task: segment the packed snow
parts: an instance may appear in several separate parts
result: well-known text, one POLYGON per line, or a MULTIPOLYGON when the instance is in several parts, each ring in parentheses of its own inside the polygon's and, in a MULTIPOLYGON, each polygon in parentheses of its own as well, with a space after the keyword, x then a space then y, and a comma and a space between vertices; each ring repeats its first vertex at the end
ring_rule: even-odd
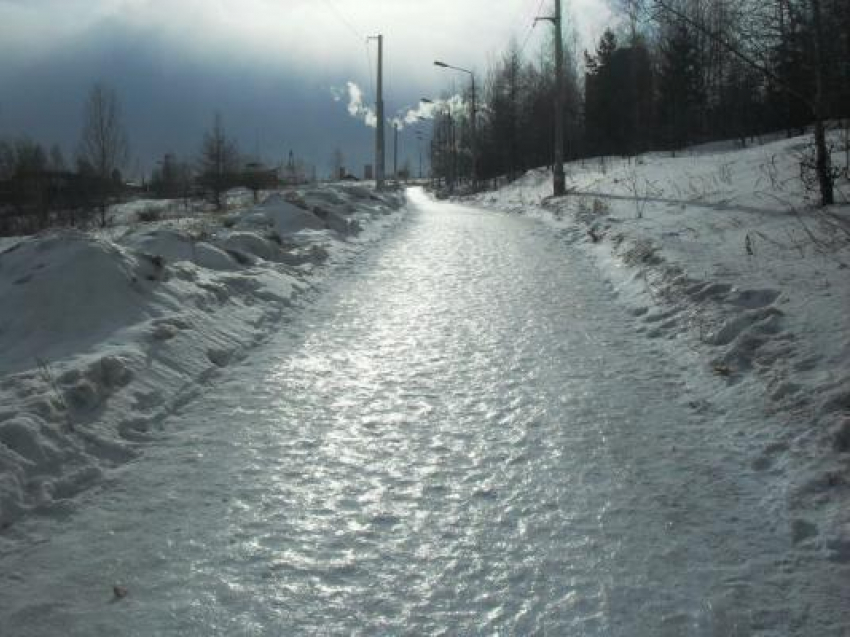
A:
POLYGON ((809 151, 809 138, 797 137, 739 148, 732 142, 675 154, 652 153, 633 158, 603 158, 567 164, 567 197, 551 198, 551 172, 537 169, 500 189, 472 197, 478 204, 541 218, 557 231, 579 230, 582 236, 575 245, 589 252, 614 283, 627 309, 640 319, 646 338, 671 340, 693 352, 716 377, 718 398, 729 404, 762 404, 765 415, 782 416, 786 426, 761 432, 764 450, 751 461, 785 491, 787 508, 776 515, 792 520, 795 542, 804 543, 842 563, 850 563, 850 391, 850 185, 843 152, 833 153, 833 164, 844 169, 836 184, 836 205, 825 208, 816 206, 816 193, 804 187, 799 160, 809 151))
POLYGON ((134 457, 164 416, 191 397, 201 382, 263 341, 279 322, 284 308, 326 270, 327 259, 342 258, 375 238, 398 217, 404 196, 392 193, 377 195, 364 187, 337 185, 270 194, 259 206, 249 206, 247 192, 230 193, 229 204, 238 208, 224 213, 185 209, 181 202, 131 202, 110 209, 111 227, 101 231, 55 230, 34 236, 2 239, 0 251, 0 528, 4 528, 29 511, 54 510, 80 491, 102 481, 105 471, 134 457))
MULTIPOLYGON (((623 315, 599 320, 600 329, 634 329, 624 367, 610 370, 595 356, 593 326, 560 325, 579 310, 560 296, 541 322, 561 335, 552 343, 564 345, 574 327, 583 331, 582 365, 591 359, 606 383, 613 375, 624 389, 622 428, 611 427, 624 463, 607 465, 608 472, 647 470, 674 510, 700 484, 713 499, 711 513, 725 510, 722 528, 736 531, 747 521, 743 546, 760 541, 754 528, 763 521, 772 561, 745 563, 753 557, 742 552, 741 577, 761 575, 766 563, 777 572, 761 578, 781 590, 767 623, 779 626, 785 597, 794 597, 794 615, 809 626, 804 606, 833 608, 850 564, 850 320, 850 247, 850 184, 845 173, 837 181, 837 205, 820 209, 801 181, 800 160, 809 140, 795 137, 741 148, 719 144, 682 153, 589 160, 568 165, 568 196, 551 199, 551 173, 537 169, 501 189, 471 197, 473 204, 538 218, 545 238, 504 239, 532 224, 498 223, 490 230, 467 208, 431 210, 417 191, 410 199, 434 219, 414 223, 420 278, 464 296, 463 285, 502 272, 496 295, 478 294, 469 312, 492 312, 495 306, 520 326, 528 305, 552 296, 546 264, 582 268, 587 261, 551 258, 551 250, 579 251, 591 257, 593 271, 570 274, 594 282, 581 293, 606 295, 599 304, 578 294, 575 301, 623 315), (668 401, 676 418, 646 424, 647 441, 631 428, 629 382, 639 386, 660 414, 668 401), (523 275, 493 246, 522 245, 523 275), (695 482, 664 483, 671 460, 684 475, 693 462, 695 482), (631 450, 632 440, 656 444, 661 430, 668 447, 631 450), (652 396, 641 358, 647 370, 667 383, 652 396), (462 268, 470 254, 484 255, 474 272, 462 268), (749 500, 724 504, 721 498, 745 491, 749 500), (599 270, 611 285, 615 302, 596 279, 599 270), (806 589, 820 572, 828 575, 817 589, 806 589), (534 245, 550 252, 533 264, 534 245)), ((402 218, 403 196, 342 185, 273 194, 251 207, 247 191, 230 196, 235 209, 222 214, 185 210, 182 202, 135 202, 112 209, 113 227, 90 233, 65 230, 0 241, 0 525, 6 528, 29 512, 75 510, 74 497, 144 451, 171 414, 192 400, 225 367, 236 365, 278 328, 294 298, 402 218)), ((395 267, 375 269, 385 291, 401 285, 400 314, 384 333, 387 343, 410 345, 398 327, 428 316, 443 335, 474 334, 462 305, 439 312, 440 295, 427 307, 413 307, 422 298, 405 267, 404 225, 394 249, 395 267)), ((518 361, 553 367, 551 381, 567 373, 559 361, 541 354, 550 344, 522 335, 537 358, 518 361)), ((495 391, 481 380, 495 367, 472 356, 467 363, 483 366, 460 383, 448 373, 443 381, 495 391)), ((623 347, 611 332, 597 345, 612 354, 623 347)), ((620 399, 586 390, 601 410, 620 399)), ((230 394, 220 401, 241 400, 238 378, 230 378, 230 394)), ((343 389, 354 381, 327 357, 343 389)), ((319 392, 308 414, 333 407, 319 392)), ((351 324, 371 335, 375 325, 359 318, 351 324)), ((694 528, 698 538, 714 529, 707 519, 694 528)), ((625 529, 641 515, 639 506, 622 520, 625 529)), ((213 418, 220 434, 230 424, 224 414, 213 418)), ((417 374, 405 353, 398 369, 417 374)), ((358 470, 329 485, 350 485, 358 470)), ((194 401, 195 416, 200 419, 207 405, 194 401)), ((595 435, 588 439, 587 456, 594 454, 595 435)), ((386 354, 373 346, 363 358, 386 354)), ((371 401, 373 387, 357 385, 371 401)), ((49 560, 39 566, 52 581, 49 560)), ((598 413, 587 412, 589 432, 598 413)), ((484 503, 499 493, 484 489, 484 503)), ((359 300, 372 310, 361 286, 359 300)), ((528 389, 514 377, 509 387, 528 389)))
MULTIPOLYGON (((205 393, 165 418, 164 432, 144 448, 144 457, 110 472, 108 487, 75 497, 68 516, 30 516, 0 535, 0 630, 16 637, 118 635, 406 635, 461 634, 514 635, 839 637, 847 634, 850 568, 828 529, 814 516, 786 515, 786 458, 766 468, 765 450, 792 421, 780 412, 769 416, 745 380, 730 386, 684 338, 651 337, 640 313, 627 311, 629 297, 581 246, 586 234, 576 224, 555 232, 536 219, 432 200, 414 189, 404 218, 375 246, 335 269, 264 345, 218 374, 205 393)), ((729 294, 735 300, 761 306, 763 298, 729 294)))

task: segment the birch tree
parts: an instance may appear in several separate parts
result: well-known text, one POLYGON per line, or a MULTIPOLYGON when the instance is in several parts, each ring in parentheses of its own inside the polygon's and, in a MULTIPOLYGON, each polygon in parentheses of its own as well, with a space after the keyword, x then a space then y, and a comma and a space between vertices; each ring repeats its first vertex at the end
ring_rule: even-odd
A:
POLYGON ((105 84, 98 82, 91 87, 84 109, 83 126, 79 150, 79 163, 84 164, 92 170, 94 178, 91 182, 95 190, 94 195, 100 211, 100 225, 105 226, 107 222, 106 211, 109 198, 120 190, 120 170, 126 163, 129 153, 129 143, 122 119, 122 109, 116 90, 105 84))

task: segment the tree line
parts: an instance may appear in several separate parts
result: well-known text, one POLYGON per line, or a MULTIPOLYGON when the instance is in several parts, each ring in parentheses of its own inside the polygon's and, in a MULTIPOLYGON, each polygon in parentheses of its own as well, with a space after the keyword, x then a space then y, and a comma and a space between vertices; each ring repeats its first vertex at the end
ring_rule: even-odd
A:
POLYGON ((210 127, 204 134, 196 157, 182 160, 171 154, 166 154, 153 171, 149 183, 136 184, 127 182, 122 172, 128 161, 130 148, 119 98, 114 88, 97 82, 89 92, 83 111, 83 121, 79 144, 73 160, 68 162, 58 144, 48 148, 26 137, 11 141, 0 140, 0 235, 26 234, 57 225, 78 226, 107 225, 109 205, 129 195, 140 194, 164 198, 183 198, 187 203, 190 198, 206 197, 218 210, 225 206, 224 193, 235 187, 248 187, 257 199, 259 191, 279 185, 281 178, 293 183, 306 180, 306 172, 300 163, 287 166, 283 174, 241 154, 236 141, 227 134, 221 116, 216 114, 210 127))
MULTIPOLYGON (((818 125, 850 118, 850 2, 845 0, 617 0, 621 27, 604 31, 593 50, 583 52, 580 66, 578 51, 566 49, 565 145, 568 159, 613 155, 630 156, 650 150, 678 150, 688 146, 723 139, 737 139, 744 146, 749 138, 779 131, 798 135, 814 124, 816 143, 818 125)), ((482 108, 478 116, 478 173, 485 180, 552 163, 555 90, 554 60, 548 54, 529 61, 515 42, 487 71, 482 108)), ((434 126, 433 172, 448 182, 470 177, 471 166, 469 117, 461 111, 437 113, 434 126)), ((838 169, 828 164, 830 150, 825 147, 803 162, 816 188, 832 187, 818 179, 834 179, 838 169)))

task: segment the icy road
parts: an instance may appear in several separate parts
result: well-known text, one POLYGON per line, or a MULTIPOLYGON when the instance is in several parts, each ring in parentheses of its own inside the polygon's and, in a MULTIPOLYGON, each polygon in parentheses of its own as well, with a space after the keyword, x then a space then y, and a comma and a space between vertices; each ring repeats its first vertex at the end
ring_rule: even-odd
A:
POLYGON ((708 400, 713 379, 700 358, 681 343, 646 338, 591 262, 560 236, 533 220, 431 201, 413 190, 411 211, 386 240, 346 265, 301 307, 262 350, 224 372, 202 395, 164 423, 160 439, 98 492, 83 497, 62 516, 27 520, 0 547, 0 635, 29 635, 419 635, 428 634, 664 636, 846 635, 847 583, 817 560, 795 550, 776 487, 753 468, 748 422, 765 418, 757 401, 731 408, 708 400))

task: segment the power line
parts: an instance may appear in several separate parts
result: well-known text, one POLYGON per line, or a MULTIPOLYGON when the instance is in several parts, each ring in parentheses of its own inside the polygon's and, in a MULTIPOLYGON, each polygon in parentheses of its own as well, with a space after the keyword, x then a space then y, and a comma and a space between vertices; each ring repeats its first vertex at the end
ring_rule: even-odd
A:
POLYGON ((332 11, 337 18, 357 39, 362 41, 364 38, 356 28, 345 16, 336 5, 333 4, 331 0, 323 0, 324 4, 332 11))
POLYGON ((540 0, 537 8, 532 17, 532 21, 528 29, 527 33, 521 46, 519 52, 520 56, 522 55, 526 47, 530 40, 537 23, 537 18, 540 14, 542 10, 543 6, 545 0, 540 0))
POLYGON ((515 18, 512 23, 521 23, 525 21, 524 17, 525 17, 529 3, 533 6, 534 0, 523 0, 515 18))
POLYGON ((334 15, 346 28, 352 35, 360 41, 365 43, 366 62, 367 66, 370 86, 370 92, 374 99, 377 99, 374 85, 371 56, 369 46, 369 39, 363 36, 353 24, 331 0, 323 0, 323 2, 334 15))

